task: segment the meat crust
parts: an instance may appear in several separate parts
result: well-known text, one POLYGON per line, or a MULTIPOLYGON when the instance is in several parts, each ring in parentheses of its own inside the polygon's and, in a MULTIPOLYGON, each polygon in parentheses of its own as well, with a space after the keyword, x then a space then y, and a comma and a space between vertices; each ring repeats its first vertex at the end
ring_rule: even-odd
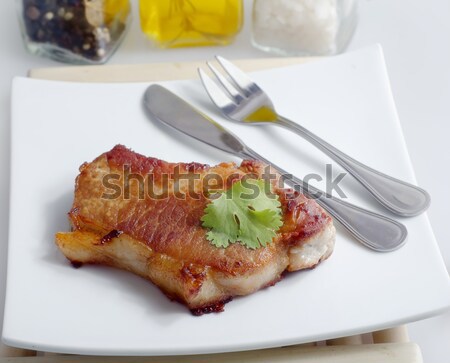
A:
POLYGON ((294 271, 313 267, 330 255, 334 247, 335 230, 331 219, 317 203, 294 191, 280 187, 280 176, 260 161, 244 160, 239 167, 232 163, 222 163, 213 167, 196 163, 171 163, 137 154, 119 144, 111 150, 97 157, 93 162, 83 164, 76 180, 74 201, 69 216, 73 231, 56 233, 56 244, 64 255, 74 264, 103 264, 130 271, 153 282, 170 298, 182 302, 196 315, 207 312, 222 311, 224 304, 234 296, 249 294, 278 281, 284 271, 294 271), (208 203, 211 186, 219 190, 227 189, 237 180, 247 177, 262 178, 268 170, 276 176, 271 182, 272 191, 278 195, 282 206, 283 225, 272 242, 265 247, 254 250, 249 249, 237 243, 225 248, 217 248, 208 241, 200 220, 208 203), (205 178, 209 180, 209 188, 205 191, 205 178))

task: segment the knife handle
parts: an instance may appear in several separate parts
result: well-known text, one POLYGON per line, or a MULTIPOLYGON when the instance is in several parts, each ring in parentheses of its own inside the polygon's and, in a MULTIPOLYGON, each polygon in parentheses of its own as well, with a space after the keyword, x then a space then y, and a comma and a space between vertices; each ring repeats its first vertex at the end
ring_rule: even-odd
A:
POLYGON ((389 252, 397 249, 405 243, 407 235, 407 230, 404 225, 390 218, 367 210, 332 196, 314 187, 304 183, 301 179, 289 173, 263 157, 251 149, 247 148, 239 156, 246 158, 260 160, 276 169, 283 177, 285 182, 296 190, 299 190, 308 197, 313 199, 327 211, 332 216, 341 223, 354 238, 371 249, 380 252, 389 252))

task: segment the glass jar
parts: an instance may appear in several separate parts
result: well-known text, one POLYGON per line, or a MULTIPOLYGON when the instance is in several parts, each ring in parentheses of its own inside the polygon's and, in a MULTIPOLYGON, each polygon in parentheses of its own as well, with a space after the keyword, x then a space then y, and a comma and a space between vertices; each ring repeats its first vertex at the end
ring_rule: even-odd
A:
POLYGON ((17 0, 20 23, 26 48, 32 53, 46 56, 59 61, 78 64, 97 64, 106 62, 116 49, 122 40, 130 20, 130 5, 129 0, 17 0))
POLYGON ((321 55, 331 55, 339 53, 345 49, 353 35, 357 21, 357 0, 254 0, 253 7, 252 40, 254 46, 268 52, 284 55, 300 56, 321 55))
POLYGON ((241 28, 243 19, 243 5, 242 0, 140 0, 140 14, 142 31, 159 47, 166 48, 189 46, 222 45, 231 43, 241 28))

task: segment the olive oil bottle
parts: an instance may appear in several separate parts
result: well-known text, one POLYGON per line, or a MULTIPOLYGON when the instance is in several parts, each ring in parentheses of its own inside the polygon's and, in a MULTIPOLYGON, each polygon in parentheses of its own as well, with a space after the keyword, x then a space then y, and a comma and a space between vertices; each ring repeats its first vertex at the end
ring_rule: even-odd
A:
POLYGON ((140 18, 142 31, 159 46, 163 48, 191 46, 222 45, 231 43, 241 28, 243 19, 243 7, 242 0, 140 0, 140 18))

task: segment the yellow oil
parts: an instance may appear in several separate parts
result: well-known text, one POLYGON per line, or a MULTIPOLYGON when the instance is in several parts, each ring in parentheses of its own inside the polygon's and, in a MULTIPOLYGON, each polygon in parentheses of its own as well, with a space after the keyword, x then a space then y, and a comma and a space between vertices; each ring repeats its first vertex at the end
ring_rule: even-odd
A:
POLYGON ((278 116, 273 109, 270 108, 266 106, 263 106, 255 111, 251 114, 247 116, 244 120, 246 122, 258 121, 261 122, 276 122, 278 118, 278 116))
POLYGON ((243 13, 242 0, 140 0, 140 15, 142 31, 161 47, 181 47, 185 46, 224 45, 232 42, 242 25, 243 13))
POLYGON ((130 12, 130 5, 129 0, 104 0, 102 2, 105 21, 106 24, 110 24, 114 21, 119 21, 125 23, 130 12))

